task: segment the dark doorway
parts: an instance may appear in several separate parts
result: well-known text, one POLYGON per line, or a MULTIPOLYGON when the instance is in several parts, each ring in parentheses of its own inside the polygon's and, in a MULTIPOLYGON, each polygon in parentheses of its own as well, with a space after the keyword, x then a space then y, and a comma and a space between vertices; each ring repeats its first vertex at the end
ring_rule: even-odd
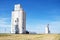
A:
POLYGON ((19 30, 18 25, 15 25, 15 34, 19 34, 19 30))

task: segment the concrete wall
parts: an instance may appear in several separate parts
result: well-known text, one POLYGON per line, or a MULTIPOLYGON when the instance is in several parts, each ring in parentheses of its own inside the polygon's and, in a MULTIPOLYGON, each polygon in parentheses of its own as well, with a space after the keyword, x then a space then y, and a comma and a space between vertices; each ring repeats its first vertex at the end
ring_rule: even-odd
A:
POLYGON ((26 31, 26 15, 23 10, 20 6, 20 4, 16 4, 14 9, 16 10, 12 11, 11 24, 11 33, 15 33, 16 29, 15 31, 15 25, 18 25, 19 31, 19 33, 25 33, 26 31), (17 19, 17 17, 19 21, 17 22, 15 22, 17 19))

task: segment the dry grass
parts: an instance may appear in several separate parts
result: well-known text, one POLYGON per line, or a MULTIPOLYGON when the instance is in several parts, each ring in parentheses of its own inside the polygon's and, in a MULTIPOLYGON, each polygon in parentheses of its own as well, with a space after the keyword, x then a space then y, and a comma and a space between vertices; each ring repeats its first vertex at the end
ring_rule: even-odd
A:
POLYGON ((60 40, 60 34, 0 34, 0 40, 60 40))

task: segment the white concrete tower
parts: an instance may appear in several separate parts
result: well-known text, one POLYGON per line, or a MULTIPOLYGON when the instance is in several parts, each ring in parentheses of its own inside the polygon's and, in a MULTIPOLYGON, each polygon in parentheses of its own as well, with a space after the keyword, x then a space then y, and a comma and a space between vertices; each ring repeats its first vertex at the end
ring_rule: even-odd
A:
POLYGON ((21 34, 22 33, 26 33, 26 15, 20 4, 16 4, 14 7, 14 11, 12 11, 12 15, 11 22, 11 33, 17 33, 15 34, 19 33, 21 34))
POLYGON ((45 28, 45 33, 48 34, 50 33, 49 27, 49 23, 45 28))

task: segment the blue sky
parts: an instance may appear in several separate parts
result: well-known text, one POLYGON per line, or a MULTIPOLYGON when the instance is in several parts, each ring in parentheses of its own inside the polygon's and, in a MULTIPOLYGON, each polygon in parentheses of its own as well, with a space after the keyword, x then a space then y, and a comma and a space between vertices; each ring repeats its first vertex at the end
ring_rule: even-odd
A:
POLYGON ((11 14, 13 13, 11 13, 14 9, 14 5, 17 4, 21 4, 23 8, 26 13, 26 30, 33 32, 42 33, 44 33, 45 29, 45 26, 46 28, 47 24, 50 24, 49 28, 52 34, 53 33, 60 33, 59 29, 60 31, 60 0, 0 0, 0 32, 5 33, 3 32, 7 33, 5 32, 10 33, 11 25, 10 27, 11 23, 11 14))

